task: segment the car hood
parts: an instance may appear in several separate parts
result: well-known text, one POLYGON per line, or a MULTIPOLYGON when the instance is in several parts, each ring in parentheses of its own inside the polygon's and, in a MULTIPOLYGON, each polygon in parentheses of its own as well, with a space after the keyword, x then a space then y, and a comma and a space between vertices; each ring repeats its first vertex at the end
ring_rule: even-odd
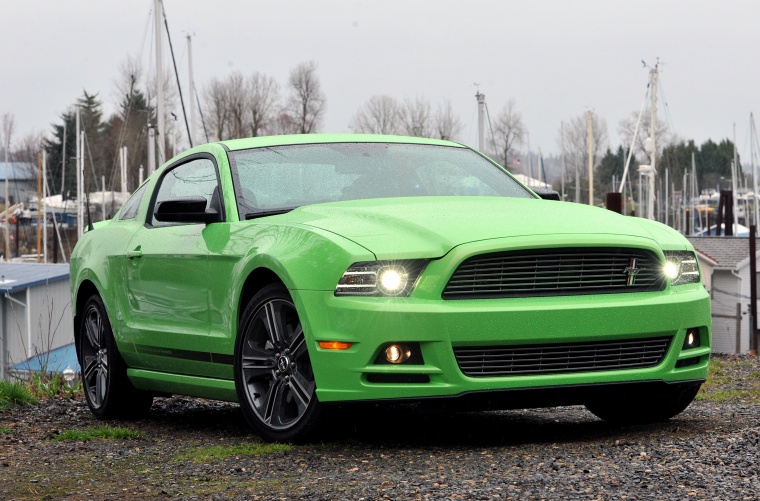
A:
POLYGON ((685 248, 686 242, 677 232, 663 225, 639 218, 628 217, 603 209, 575 203, 532 199, 493 197, 414 197, 410 198, 380 199, 330 203, 300 207, 287 215, 292 221, 329 231, 351 240, 373 252, 379 258, 427 257, 432 258, 443 256, 458 245, 497 238, 525 236, 570 235, 622 235, 660 241, 669 240, 673 246, 685 248))

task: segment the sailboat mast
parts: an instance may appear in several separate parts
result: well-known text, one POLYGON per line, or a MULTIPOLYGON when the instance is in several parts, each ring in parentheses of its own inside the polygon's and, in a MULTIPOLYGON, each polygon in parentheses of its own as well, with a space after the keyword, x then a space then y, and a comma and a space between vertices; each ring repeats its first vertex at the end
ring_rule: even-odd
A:
POLYGON ((654 179, 656 172, 656 155, 657 151, 656 144, 656 134, 657 120, 656 116, 657 110, 657 95, 658 63, 651 71, 651 87, 652 94, 650 135, 651 141, 650 164, 651 170, 649 174, 649 187, 647 213, 648 219, 654 219, 654 211, 655 183, 654 179))
POLYGON ((42 152, 42 219, 43 229, 42 233, 43 237, 43 262, 47 263, 48 259, 47 254, 47 199, 48 195, 47 188, 47 174, 46 165, 47 161, 45 148, 42 152))
POLYGON ((594 205, 593 174, 593 165, 594 161, 593 156, 593 122, 592 124, 593 116, 590 110, 587 113, 587 135, 588 157, 588 172, 589 194, 589 205, 594 205))
POLYGON ((82 148, 80 116, 80 108, 77 104, 76 111, 76 120, 75 124, 76 136, 76 177, 77 189, 76 193, 77 201, 77 238, 81 237, 83 233, 83 214, 82 205, 84 202, 82 175, 82 148))
POLYGON ((565 144, 564 137, 564 122, 561 122, 561 130, 560 134, 561 142, 561 166, 562 170, 561 181, 561 200, 564 201, 565 199, 565 188, 566 164, 565 144))
POLYGON ((477 103, 478 107, 478 148, 481 153, 483 153, 485 148, 485 95, 479 92, 479 89, 476 94, 477 103))
MULTIPOLYGON (((9 224, 10 214, 8 213, 9 205, 9 183, 8 178, 11 171, 9 163, 9 154, 11 126, 10 122, 8 122, 4 131, 6 141, 4 157, 5 157, 5 171, 4 175, 5 179, 4 185, 5 191, 5 222, 4 226, 5 252, 5 262, 9 261, 10 248, 9 229, 9 224)), ((3 117, 9 120, 11 118, 3 117)))
POLYGON ((162 4, 161 0, 154 0, 154 5, 156 48, 156 76, 157 98, 157 153, 158 157, 157 162, 159 166, 163 164, 165 160, 165 151, 164 147, 165 141, 165 129, 163 75, 162 46, 162 33, 161 20, 162 4))
POLYGON ((192 40, 190 35, 187 36, 188 46, 189 90, 190 112, 190 144, 191 148, 195 144, 196 132, 196 112, 194 96, 195 94, 195 89, 192 58, 192 40))
POLYGON ((737 178, 739 170, 738 159, 736 144, 736 125, 733 124, 733 165, 732 171, 733 209, 734 213, 732 222, 734 231, 732 235, 736 236, 738 232, 738 205, 737 178))

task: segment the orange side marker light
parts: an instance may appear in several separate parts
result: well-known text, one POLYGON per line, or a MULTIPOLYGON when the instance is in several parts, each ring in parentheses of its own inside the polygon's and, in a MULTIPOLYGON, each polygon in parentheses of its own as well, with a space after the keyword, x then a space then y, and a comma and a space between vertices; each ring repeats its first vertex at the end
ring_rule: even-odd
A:
POLYGON ((353 343, 344 342, 336 341, 319 341, 319 347, 323 349, 332 350, 345 350, 350 349, 353 343))

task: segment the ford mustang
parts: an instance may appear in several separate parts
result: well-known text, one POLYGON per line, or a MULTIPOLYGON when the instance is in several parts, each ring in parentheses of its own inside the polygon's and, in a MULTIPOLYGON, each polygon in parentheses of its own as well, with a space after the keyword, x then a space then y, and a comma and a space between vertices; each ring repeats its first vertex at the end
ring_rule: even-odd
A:
POLYGON ((580 404, 602 419, 617 423, 644 423, 670 419, 688 407, 706 377, 711 341, 710 305, 692 245, 675 230, 653 221, 620 215, 602 208, 558 201, 555 193, 535 193, 481 153, 455 142, 392 136, 358 135, 293 135, 230 140, 194 147, 164 164, 140 186, 113 219, 89 225, 71 256, 71 284, 77 349, 87 404, 96 417, 106 419, 147 412, 155 396, 178 394, 237 402, 254 431, 268 441, 289 441, 306 437, 329 406, 345 411, 349 402, 434 404, 456 409, 513 408, 580 404))

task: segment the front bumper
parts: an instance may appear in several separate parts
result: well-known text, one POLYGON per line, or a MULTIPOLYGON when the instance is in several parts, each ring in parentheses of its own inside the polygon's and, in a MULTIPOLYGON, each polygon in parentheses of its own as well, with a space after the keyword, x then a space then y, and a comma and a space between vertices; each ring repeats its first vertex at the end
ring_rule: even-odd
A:
POLYGON ((711 341, 709 296, 700 283, 657 292, 577 296, 495 299, 451 300, 419 298, 335 297, 332 292, 299 290, 294 295, 309 345, 319 401, 328 402, 446 397, 520 389, 542 391, 553 388, 593 387, 619 383, 672 383, 705 380, 711 341), (527 345, 641 339, 639 338, 670 337, 669 346, 662 361, 653 367, 555 374, 469 377, 462 374, 454 354, 454 346, 527 345), (393 365, 375 363, 382 348, 392 342, 415 343, 421 352, 423 363, 393 365), (687 329, 699 328, 700 346, 687 350, 682 349, 687 329), (339 341, 353 343, 349 350, 337 351, 318 348, 318 341, 339 341))

